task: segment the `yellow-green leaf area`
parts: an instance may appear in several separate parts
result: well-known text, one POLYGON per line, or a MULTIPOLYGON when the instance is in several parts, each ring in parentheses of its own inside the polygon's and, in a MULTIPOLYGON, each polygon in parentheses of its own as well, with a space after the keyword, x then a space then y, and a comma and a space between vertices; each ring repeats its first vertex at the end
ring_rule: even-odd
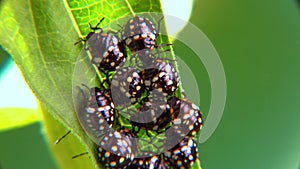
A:
POLYGON ((40 120, 40 114, 38 111, 38 110, 26 108, 0 108, 0 131, 9 130, 7 129, 12 129, 25 126, 36 122, 40 120))

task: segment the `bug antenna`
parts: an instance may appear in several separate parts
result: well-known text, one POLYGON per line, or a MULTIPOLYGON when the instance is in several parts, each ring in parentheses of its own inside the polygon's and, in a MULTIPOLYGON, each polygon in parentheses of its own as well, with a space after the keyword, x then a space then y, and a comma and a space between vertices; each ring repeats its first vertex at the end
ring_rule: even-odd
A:
POLYGON ((80 38, 79 41, 75 42, 74 45, 76 45, 80 43, 81 42, 86 42, 86 40, 82 38, 80 38))
POLYGON ((82 83, 81 84, 81 85, 88 89, 89 91, 90 89, 86 84, 82 83))
POLYGON ((100 19, 100 21, 96 24, 97 25, 93 27, 89 22, 90 29, 92 29, 94 31, 98 29, 102 29, 101 30, 103 29, 99 28, 98 27, 104 19, 104 17, 100 19))
POLYGON ((56 144, 57 144, 68 135, 71 133, 71 130, 69 131, 60 138, 53 143, 56 144))

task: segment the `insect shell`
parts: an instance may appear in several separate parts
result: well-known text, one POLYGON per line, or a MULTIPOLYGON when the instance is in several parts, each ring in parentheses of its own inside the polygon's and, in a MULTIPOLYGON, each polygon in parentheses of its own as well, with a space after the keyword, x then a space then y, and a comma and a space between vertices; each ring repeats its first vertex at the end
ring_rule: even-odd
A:
POLYGON ((173 137, 175 141, 175 137, 178 138, 182 138, 186 135, 193 136, 195 136, 197 131, 201 129, 203 124, 201 111, 200 110, 198 106, 197 106, 187 99, 184 98, 180 99, 176 97, 170 97, 168 101, 168 108, 167 108, 171 115, 173 120, 172 121, 173 124, 171 128, 167 131, 166 132, 167 137, 171 138, 173 137))
POLYGON ((115 34, 111 32, 107 32, 106 34, 99 32, 100 33, 95 33, 88 38, 86 48, 89 52, 91 56, 92 63, 96 65, 99 69, 102 69, 110 71, 114 71, 123 65, 125 61, 127 56, 126 51, 124 45, 120 40, 115 34))
POLYGON ((75 43, 75 45, 82 41, 85 42, 85 49, 90 52, 89 53, 91 57, 92 63, 94 63, 99 69, 103 70, 114 71, 123 65, 126 59, 127 55, 126 50, 124 44, 118 37, 115 33, 111 32, 106 32, 108 33, 104 34, 102 28, 97 27, 104 19, 103 17, 94 28, 90 24, 90 28, 92 31, 85 38, 80 40, 80 41, 75 43), (99 30, 101 31, 96 31, 99 30))
POLYGON ((115 111, 114 104, 111 99, 110 91, 108 90, 101 90, 100 88, 96 87, 89 89, 90 96, 89 94, 88 99, 83 92, 84 97, 87 101, 86 103, 81 110, 77 112, 77 115, 80 121, 81 126, 83 127, 88 134, 94 138, 98 138, 99 136, 103 135, 104 132, 113 126, 115 118, 115 111))
POLYGON ((107 168, 119 169, 123 168, 127 168, 132 162, 137 149, 137 144, 129 138, 135 137, 134 136, 130 131, 126 130, 115 131, 111 130, 104 137, 100 142, 98 149, 97 148, 98 154, 98 158, 101 164, 105 166, 107 168))
POLYGON ((174 93, 177 89, 180 81, 179 75, 174 67, 171 63, 165 63, 163 60, 159 59, 152 59, 152 60, 148 65, 144 65, 145 69, 143 70, 139 73, 142 78, 143 78, 147 87, 150 91, 154 89, 162 90, 165 95, 170 95, 174 93))
POLYGON ((145 92, 146 88, 143 80, 139 75, 137 70, 133 68, 127 67, 128 68, 124 68, 117 70, 113 77, 111 84, 112 96, 115 104, 117 105, 128 106, 135 103, 142 95, 145 92))
POLYGON ((148 49, 152 50, 155 46, 156 37, 158 36, 158 31, 157 31, 155 26, 151 20, 145 17, 141 16, 136 16, 128 20, 124 28, 124 29, 122 37, 129 49, 134 53, 139 50, 148 49))
POLYGON ((166 111, 167 103, 160 100, 156 100, 147 98, 144 99, 147 101, 144 101, 140 108, 137 110, 135 114, 131 116, 130 121, 130 123, 137 133, 138 132, 142 129, 146 130, 147 133, 150 130, 159 133, 163 132, 165 128, 171 121, 172 120, 170 115, 168 111, 166 111))
POLYGON ((165 169, 167 168, 163 162, 163 158, 162 160, 159 156, 151 156, 153 157, 139 158, 135 158, 132 163, 129 167, 129 168, 134 169, 165 169))
POLYGON ((191 138, 190 137, 186 137, 180 141, 176 146, 169 150, 164 152, 164 160, 167 166, 173 166, 174 168, 183 169, 189 169, 194 163, 198 157, 198 150, 196 142, 191 138))

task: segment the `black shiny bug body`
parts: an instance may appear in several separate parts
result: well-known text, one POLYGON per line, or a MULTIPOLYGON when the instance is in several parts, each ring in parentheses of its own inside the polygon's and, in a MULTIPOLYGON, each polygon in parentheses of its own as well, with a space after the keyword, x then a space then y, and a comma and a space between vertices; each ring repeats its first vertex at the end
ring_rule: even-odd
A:
POLYGON ((112 96, 114 101, 116 105, 129 106, 132 104, 136 103, 141 96, 142 96, 146 89, 145 85, 143 80, 138 73, 138 70, 128 67, 126 68, 122 68, 116 71, 116 72, 111 82, 112 96))
POLYGON ((148 18, 141 16, 136 16, 128 20, 124 28, 124 29, 122 37, 129 49, 134 53, 141 50, 146 49, 150 49, 150 50, 154 49, 155 45, 156 37, 158 36, 160 27, 160 20, 158 23, 158 29, 156 29, 156 28, 152 21, 151 22, 148 18))
POLYGON ((172 146, 172 142, 173 143, 186 136, 186 135, 191 136, 195 136, 197 131, 201 129, 203 124, 201 111, 200 111, 199 107, 198 107, 190 101, 186 99, 180 99, 176 97, 172 97, 168 99, 168 108, 167 108, 170 113, 172 117, 172 127, 170 128, 166 131, 167 141, 166 145, 172 146))
POLYGON ((171 121, 172 120, 170 115, 168 111, 167 110, 167 103, 164 99, 164 97, 159 97, 161 96, 155 93, 152 97, 148 97, 143 100, 143 104, 138 109, 135 114, 131 116, 130 121, 131 124, 134 130, 134 132, 139 132, 141 128, 142 129, 147 131, 146 132, 150 131, 155 131, 156 133, 160 133, 164 131, 164 130, 171 121))
POLYGON ((96 65, 99 69, 109 70, 110 71, 114 71, 123 65, 125 61, 127 56, 126 51, 123 44, 115 34, 111 32, 109 32, 105 34, 101 33, 95 33, 87 40, 88 44, 87 47, 86 47, 90 54, 92 59, 92 63, 96 65))
POLYGON ((157 156, 151 156, 153 157, 139 158, 134 159, 132 163, 129 167, 131 169, 165 169, 167 168, 163 162, 163 159, 161 157, 157 156))
POLYGON ((193 139, 189 137, 186 137, 180 141, 176 146, 169 150, 165 152, 164 153, 164 159, 165 163, 167 166, 171 166, 175 168, 182 169, 188 169, 193 165, 196 160, 198 156, 198 150, 196 142, 193 139))
POLYGON ((179 75, 174 67, 171 63, 165 63, 163 60, 159 59, 152 59, 152 61, 146 65, 144 65, 145 69, 140 72, 140 76, 144 79, 146 85, 149 91, 151 91, 155 89, 160 90, 162 90, 165 95, 170 95, 174 93, 177 89, 180 81, 179 75))
POLYGON ((115 33, 111 32, 106 32, 108 33, 104 34, 102 28, 98 28, 98 25, 102 22, 104 18, 102 18, 98 24, 94 27, 93 28, 90 24, 90 28, 94 31, 88 34, 85 38, 86 39, 82 39, 78 42, 74 43, 76 44, 83 40, 85 43, 85 49, 90 52, 88 53, 90 54, 92 63, 96 65, 98 69, 103 70, 114 71, 123 65, 126 59, 127 55, 124 44, 118 37, 115 33), (101 30, 97 33, 96 30, 101 30))
POLYGON ((101 136, 105 132, 109 129, 113 127, 115 119, 115 114, 116 112, 111 98, 110 91, 108 90, 101 90, 100 88, 97 87, 89 89, 89 93, 90 93, 89 97, 87 98, 83 92, 83 94, 84 98, 88 100, 87 101, 83 108, 79 113, 78 111, 78 117, 80 121, 82 126, 86 131, 88 134, 93 136, 93 138, 97 138, 101 136))
POLYGON ((178 74, 173 66, 169 63, 167 64, 163 62, 156 61, 159 71, 157 75, 153 77, 152 81, 153 87, 157 89, 161 88, 163 91, 163 92, 168 94, 169 95, 173 93, 177 90, 179 83, 179 78, 178 74))
POLYGON ((137 144, 130 139, 131 138, 135 136, 129 131, 125 130, 121 130, 119 131, 109 131, 100 142, 98 149, 97 148, 99 161, 107 168, 112 168, 116 169, 127 168, 132 162, 134 158, 134 155, 137 149, 137 144))

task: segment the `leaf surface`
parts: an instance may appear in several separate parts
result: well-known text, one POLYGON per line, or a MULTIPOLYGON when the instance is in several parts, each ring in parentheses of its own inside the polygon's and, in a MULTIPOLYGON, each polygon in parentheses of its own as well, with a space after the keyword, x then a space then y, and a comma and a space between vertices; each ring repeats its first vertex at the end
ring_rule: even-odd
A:
POLYGON ((40 121, 40 114, 37 110, 26 108, 0 108, 0 131, 4 131, 10 129, 12 129, 25 126, 29 124, 31 124, 35 122, 40 121))
MULTIPOLYGON (((74 69, 77 59, 81 52, 83 45, 73 46, 74 42, 78 41, 79 37, 85 36, 90 32, 89 23, 95 25, 103 16, 105 19, 103 25, 107 27, 111 27, 111 22, 123 17, 130 15, 134 15, 141 12, 158 12, 162 13, 161 5, 159 0, 127 0, 123 1, 117 0, 106 0, 102 1, 90 0, 74 0, 64 1, 60 0, 44 1, 34 1, 2 0, 0 3, 0 26, 0 36, 5 38, 0 38, 0 43, 10 54, 22 72, 28 84, 39 100, 41 104, 43 115, 44 129, 51 148, 56 156, 61 168, 77 168, 81 166, 85 168, 99 168, 95 151, 96 149, 95 145, 84 132, 77 119, 73 104, 72 85, 74 74, 74 69), (90 159, 81 160, 81 159, 70 160, 72 156, 76 155, 76 150, 89 152, 90 159), (62 136, 68 130, 72 131, 71 137, 66 139, 56 146, 52 146, 54 141, 62 136)), ((82 74, 88 76, 93 74, 93 66, 87 65, 85 69, 82 74)))

